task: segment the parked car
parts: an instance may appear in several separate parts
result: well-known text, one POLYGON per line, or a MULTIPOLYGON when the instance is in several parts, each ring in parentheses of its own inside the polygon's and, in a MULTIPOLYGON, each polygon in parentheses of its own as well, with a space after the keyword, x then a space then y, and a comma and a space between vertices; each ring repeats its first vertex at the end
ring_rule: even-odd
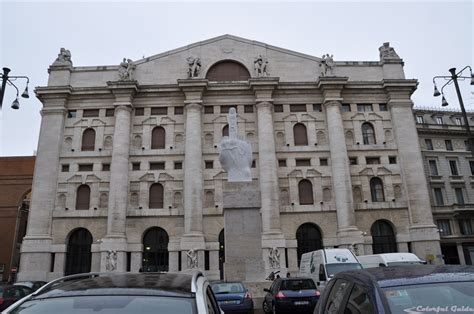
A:
POLYGON ((385 253, 383 254, 379 254, 358 256, 357 258, 361 264, 363 268, 381 267, 396 266, 420 265, 426 264, 415 255, 416 254, 410 253, 385 253))
POLYGON ((336 274, 322 294, 314 312, 316 314, 330 313, 351 314, 394 314, 417 313, 460 313, 474 313, 474 266, 444 265, 440 266, 424 265, 415 266, 393 267, 382 267, 348 271, 336 274))
POLYGON ((267 293, 264 298, 263 305, 263 309, 265 313, 299 313, 312 312, 320 296, 320 292, 318 291, 314 282, 311 278, 277 278, 273 283, 269 289, 263 289, 267 293))
POLYGON ((252 297, 248 290, 242 282, 211 282, 211 287, 217 300, 220 307, 226 314, 231 313, 240 313, 253 314, 253 309, 254 309, 252 297))
POLYGON ((42 281, 20 281, 22 282, 17 282, 13 284, 15 285, 19 285, 26 286, 30 288, 34 291, 35 291, 41 287, 42 286, 46 284, 48 282, 42 281))
POLYGON ((126 273, 122 274, 112 273, 92 273, 71 275, 50 282, 6 309, 4 313, 38 314, 61 313, 73 314, 78 313, 110 313, 123 314, 127 313, 194 314, 213 314, 222 313, 211 289, 208 281, 200 271, 192 274, 172 273, 126 273))
POLYGON ((26 286, 18 285, 8 285, 0 287, 1 292, 0 297, 0 311, 2 311, 17 301, 26 296, 32 293, 33 291, 32 289, 26 286))

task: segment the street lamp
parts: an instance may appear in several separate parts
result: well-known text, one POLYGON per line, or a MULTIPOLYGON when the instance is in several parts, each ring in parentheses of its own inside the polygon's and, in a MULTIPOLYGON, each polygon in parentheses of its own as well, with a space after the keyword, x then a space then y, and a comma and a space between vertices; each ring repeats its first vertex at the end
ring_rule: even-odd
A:
POLYGON ((448 69, 452 76, 436 76, 433 78, 434 90, 434 96, 437 97, 442 95, 442 106, 445 107, 449 105, 444 95, 443 91, 446 86, 454 82, 455 87, 461 109, 467 134, 469 147, 474 157, 474 140, 471 134, 468 118, 464 106, 463 101, 459 87, 458 83, 458 79, 470 79, 470 85, 474 85, 474 77, 471 66, 467 66, 457 73, 455 68, 448 69), (435 80, 441 78, 448 80, 442 87, 440 92, 438 89, 435 80), (471 75, 470 77, 464 76, 460 76, 464 70, 468 69, 469 68, 471 75))
POLYGON ((21 97, 25 98, 29 98, 28 89, 29 78, 26 76, 8 76, 8 74, 11 70, 8 68, 4 67, 3 70, 3 74, 0 73, 0 77, 2 80, 2 86, 0 92, 0 111, 1 109, 3 104, 3 100, 5 92, 6 85, 7 83, 12 86, 15 87, 17 93, 16 94, 16 98, 13 102, 11 106, 12 109, 19 109, 19 104, 20 106, 18 99, 19 95, 19 91, 17 87, 13 82, 14 81, 18 79, 25 79, 27 80, 26 87, 24 91, 21 95, 21 97))

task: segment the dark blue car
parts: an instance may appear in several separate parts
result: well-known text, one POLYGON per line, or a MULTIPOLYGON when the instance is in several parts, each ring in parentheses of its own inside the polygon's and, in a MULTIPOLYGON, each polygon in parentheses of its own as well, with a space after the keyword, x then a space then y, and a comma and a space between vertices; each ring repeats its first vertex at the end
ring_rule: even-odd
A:
POLYGON ((474 313, 474 266, 467 266, 445 265, 441 266, 422 265, 416 266, 382 267, 349 271, 338 273, 330 281, 323 293, 313 314, 324 314, 328 313, 341 314, 390 314, 423 313, 474 313))
POLYGON ((263 303, 263 309, 265 313, 311 313, 315 307, 320 295, 313 280, 310 278, 277 278, 273 283, 269 289, 264 289, 266 293, 263 303))
POLYGON ((246 288, 242 282, 215 282, 210 284, 213 291, 217 301, 222 311, 226 313, 238 313, 253 314, 253 301, 251 295, 246 288))

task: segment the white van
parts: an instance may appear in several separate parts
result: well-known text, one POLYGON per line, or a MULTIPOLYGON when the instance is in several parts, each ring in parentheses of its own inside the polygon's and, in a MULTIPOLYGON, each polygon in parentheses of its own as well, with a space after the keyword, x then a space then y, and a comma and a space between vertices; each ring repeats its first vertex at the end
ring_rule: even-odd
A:
POLYGON ((385 253, 381 254, 358 256, 359 263, 360 262, 364 268, 382 267, 393 266, 416 265, 426 264, 415 255, 416 254, 411 253, 385 253))
POLYGON ((323 290, 329 280, 337 273, 343 271, 362 268, 358 260, 352 252, 348 249, 322 249, 315 251, 309 252, 302 255, 300 263, 300 271, 298 275, 312 278, 318 287, 319 290, 323 290))

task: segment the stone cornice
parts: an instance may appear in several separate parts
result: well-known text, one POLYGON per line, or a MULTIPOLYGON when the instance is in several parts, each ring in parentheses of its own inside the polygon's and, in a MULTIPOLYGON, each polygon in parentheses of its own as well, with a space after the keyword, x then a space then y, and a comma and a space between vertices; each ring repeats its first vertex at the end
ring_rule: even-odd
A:
POLYGON ((138 81, 107 81, 108 88, 115 96, 115 103, 119 103, 121 105, 127 103, 131 105, 134 97, 139 90, 138 81))
POLYGON ((418 81, 415 79, 384 79, 383 81, 382 79, 383 87, 391 97, 397 94, 406 96, 410 97, 412 93, 416 90, 418 85, 418 81))
POLYGON ((249 84, 250 88, 254 91, 255 95, 255 103, 267 102, 272 103, 273 101, 272 95, 274 90, 278 87, 279 83, 279 77, 262 77, 260 78, 249 78, 249 84))
POLYGON ((68 85, 67 86, 63 86, 41 87, 36 87, 35 89, 35 93, 38 99, 43 102, 43 101, 51 99, 67 99, 72 93, 72 87, 68 85))
POLYGON ((208 84, 208 79, 180 79, 177 81, 179 87, 184 94, 185 98, 185 103, 201 103, 202 101, 203 94, 207 88, 208 84))
POLYGON ((345 86, 348 82, 348 77, 320 77, 316 84, 318 88, 322 91, 324 98, 322 103, 337 102, 341 102, 343 99, 341 93, 345 86))

